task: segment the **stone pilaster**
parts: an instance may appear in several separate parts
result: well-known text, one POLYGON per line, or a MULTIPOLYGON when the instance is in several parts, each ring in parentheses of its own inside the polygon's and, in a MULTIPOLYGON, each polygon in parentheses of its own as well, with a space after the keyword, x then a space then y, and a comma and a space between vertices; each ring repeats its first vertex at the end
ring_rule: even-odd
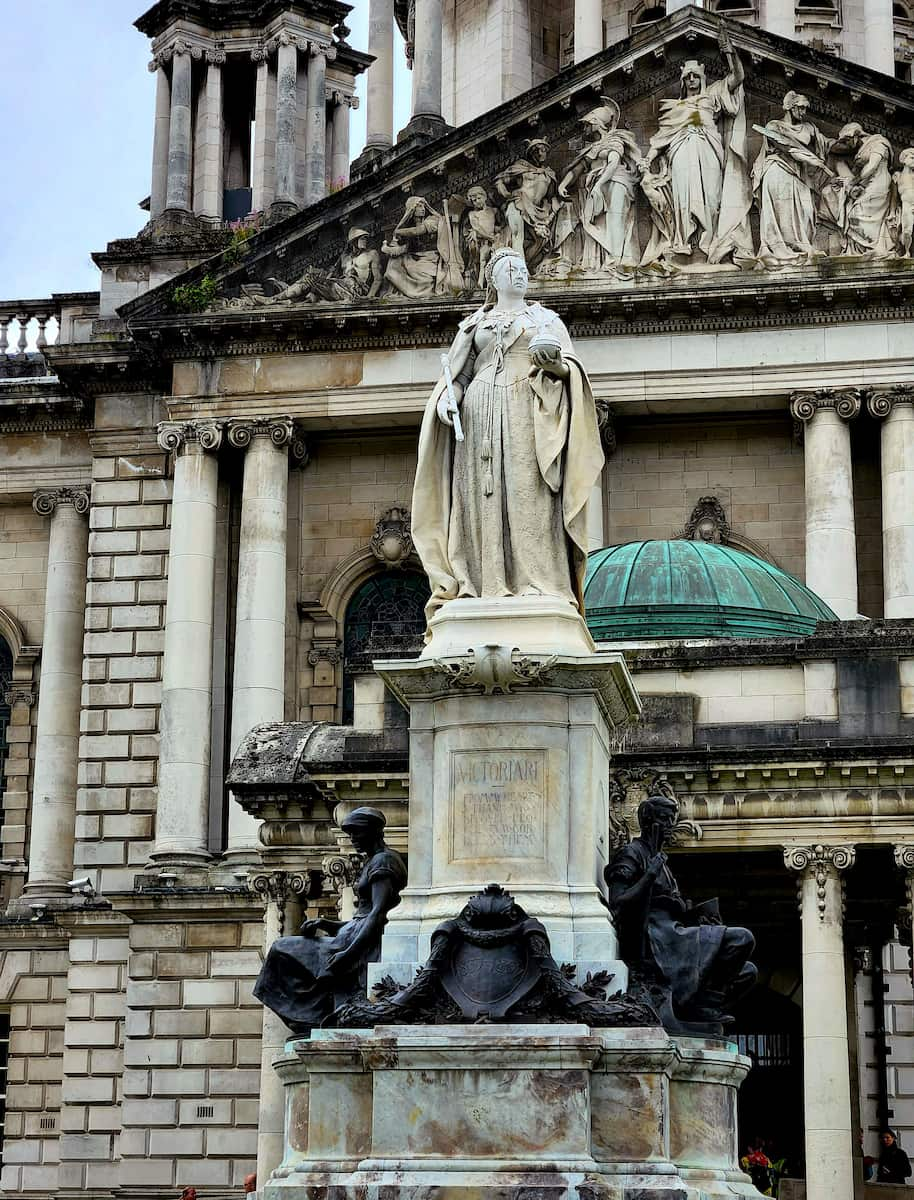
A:
MULTIPOLYGON (((273 1066, 291 1032, 277 1015, 264 1006, 263 1017, 260 1098, 258 1120, 257 1179, 264 1182, 282 1160, 284 1148, 284 1087, 273 1066)), ((251 889, 265 901, 264 938, 264 955, 280 936, 297 932, 289 915, 298 909, 296 901, 307 892, 308 875, 292 872, 276 871, 255 873, 250 880, 251 889)))
POLYGON ((305 205, 314 204, 326 194, 326 72, 327 62, 335 56, 335 50, 331 47, 311 42, 309 49, 307 88, 307 110, 305 156, 305 205))
POLYGON ((330 186, 334 189, 349 183, 350 149, 350 111, 358 106, 358 98, 335 91, 332 96, 330 166, 330 186))
POLYGON ((393 107, 394 11, 393 0, 370 0, 369 11, 368 51, 375 59, 367 73, 367 127, 366 148, 383 148, 391 145, 393 140, 393 107))
POLYGON ((166 208, 189 211, 191 206, 192 122, 192 62, 189 48, 180 43, 175 49, 172 58, 168 163, 166 198, 166 208))
POLYGON ((866 403, 872 417, 882 420, 881 439, 882 510, 884 600, 884 615, 888 618, 909 618, 914 616, 914 509, 911 504, 914 493, 914 385, 901 385, 897 387, 870 393, 866 403))
POLYGON ((150 856, 155 865, 194 865, 207 861, 212 688, 212 647, 218 471, 216 452, 222 443, 223 424, 212 420, 181 423, 163 422, 158 429, 159 446, 175 454, 174 480, 165 625, 158 796, 154 850, 150 856))
POLYGON ((894 845, 894 859, 897 867, 904 872, 907 907, 907 921, 903 929, 907 934, 907 948, 910 955, 914 955, 914 945, 912 945, 912 930, 914 926, 912 919, 914 912, 914 844, 904 843, 894 845))
POLYGON ((29 868, 25 891, 28 898, 68 897, 66 883, 72 878, 79 751, 79 724, 88 547, 89 492, 83 488, 36 491, 33 501, 35 512, 51 517, 44 617, 44 638, 41 671, 29 843, 29 868))
MULTIPOLYGON (((238 574, 232 701, 231 756, 254 725, 284 719, 284 670, 285 646, 287 502, 290 444, 296 449, 292 417, 277 417, 230 420, 227 433, 230 444, 245 450, 238 574)), ((249 861, 257 858, 258 822, 235 801, 230 806, 228 852, 249 861)))
POLYGON ((222 217, 224 179, 223 130, 223 68, 227 58, 225 50, 212 49, 205 52, 206 82, 198 119, 202 126, 198 133, 197 142, 202 160, 200 167, 201 194, 195 205, 197 213, 213 221, 220 221, 222 217))
POLYGON ((168 77, 163 65, 157 58, 149 64, 149 71, 156 73, 156 95, 150 211, 151 218, 157 218, 166 208, 167 189, 171 92, 168 77))
POLYGON ((580 62, 603 50, 603 25, 602 0, 575 0, 574 7, 574 62, 580 62))
POLYGON ((276 78, 271 72, 269 57, 265 49, 261 47, 250 52, 256 71, 255 96, 255 137, 252 167, 252 207, 255 212, 266 211, 275 196, 273 173, 275 158, 275 112, 276 78))
POLYGON ((854 865, 855 849, 851 846, 787 846, 784 851, 785 866, 800 875, 799 887, 802 936, 805 1134, 808 1200, 849 1200, 854 1194, 852 1124, 845 959, 843 935, 843 882, 840 873, 854 865))
POLYGON ((861 408, 861 396, 857 389, 820 389, 812 392, 796 392, 791 397, 791 414, 804 425, 805 500, 806 504, 806 584, 843 619, 854 619, 858 612, 856 542, 849 421, 857 417, 861 408))
POLYGON ((275 185, 274 205, 293 211, 298 207, 295 184, 296 168, 296 156, 295 139, 297 116, 298 76, 298 45, 289 33, 284 32, 278 38, 277 55, 276 98, 275 185))

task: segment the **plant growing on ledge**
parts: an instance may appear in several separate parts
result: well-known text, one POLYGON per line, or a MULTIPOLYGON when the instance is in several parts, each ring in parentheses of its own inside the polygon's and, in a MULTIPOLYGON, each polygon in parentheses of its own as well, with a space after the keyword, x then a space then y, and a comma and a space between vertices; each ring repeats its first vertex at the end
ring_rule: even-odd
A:
POLYGON ((202 312, 209 308, 216 296, 217 290, 216 280, 207 273, 198 282, 184 284, 175 288, 172 294, 172 305, 178 311, 188 313, 202 312))
POLYGON ((250 248, 246 244, 257 230, 250 226, 243 226, 239 224, 232 227, 233 231, 231 241, 224 251, 222 261, 224 266, 233 266, 238 264, 250 248))

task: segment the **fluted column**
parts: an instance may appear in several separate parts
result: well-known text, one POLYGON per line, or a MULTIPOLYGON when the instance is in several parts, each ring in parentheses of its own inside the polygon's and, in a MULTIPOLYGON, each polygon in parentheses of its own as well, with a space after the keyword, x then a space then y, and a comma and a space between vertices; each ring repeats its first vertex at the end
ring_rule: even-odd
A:
POLYGON ((795 37, 795 0, 761 0, 760 11, 761 24, 764 29, 779 36, 791 38, 795 37))
POLYGON ((574 7, 574 61, 579 62, 603 50, 603 31, 602 0, 575 0, 574 7))
POLYGON ((811 392, 794 393, 791 398, 791 414, 804 425, 805 504, 806 510, 806 585, 830 606, 840 619, 854 619, 858 613, 856 547, 850 431, 848 422, 859 414, 861 406, 860 393, 853 389, 821 389, 811 392))
POLYGON ((307 88, 307 113, 305 155, 305 205, 314 204, 326 194, 326 67, 328 59, 335 55, 335 50, 312 42, 309 49, 307 88))
MULTIPOLYGON (((282 1160, 284 1149, 284 1086, 273 1066, 291 1032, 280 1018, 264 1005, 262 1023, 262 1054, 258 1114, 257 1180, 262 1186, 282 1160)), ((288 918, 298 907, 296 901, 307 891, 307 875, 280 871, 254 874, 250 879, 251 889, 265 900, 264 939, 264 956, 280 936, 297 932, 297 922, 288 918)))
POLYGON ((367 126, 366 147, 384 148, 393 144, 394 23, 394 0, 370 0, 369 10, 368 52, 375 60, 367 71, 367 126))
POLYGON ((894 24, 892 0, 866 0, 864 28, 864 65, 870 68, 894 77, 894 24))
POLYGON ((163 422, 158 429, 159 446, 175 455, 165 626, 158 789, 155 844, 150 858, 155 865, 197 865, 209 859, 208 840, 213 662, 212 649, 217 510, 218 464, 216 453, 222 443, 222 422, 199 421, 182 423, 163 422))
POLYGON ((34 764, 26 895, 43 897, 68 894, 66 884, 72 879, 79 752, 79 723, 88 546, 88 491, 83 488, 36 491, 32 505, 37 513, 51 517, 50 525, 35 759, 34 764))
POLYGON ((210 49, 205 56, 207 65, 204 103, 201 107, 203 126, 201 143, 203 160, 201 176, 202 180, 201 195, 195 206, 198 212, 214 221, 222 220, 224 180, 223 129, 224 125, 223 96, 223 68, 227 57, 224 50, 210 49))
MULTIPOLYGON (((227 435, 233 446, 245 449, 237 591, 230 751, 232 756, 252 728, 265 722, 283 721, 286 595, 286 557, 289 448, 294 433, 291 417, 231 419, 227 435)), ((259 823, 234 800, 230 806, 228 853, 248 860, 257 856, 259 823)))
POLYGON ((358 105, 357 98, 334 92, 333 97, 331 124, 331 161, 330 180, 333 188, 349 183, 350 151, 350 111, 358 105))
POLYGON ((298 46, 289 34, 285 33, 279 36, 277 52, 275 165, 275 190, 273 204, 298 208, 296 193, 296 131, 298 96, 298 46))
POLYGON ((170 209, 191 210, 192 122, 192 61, 189 49, 182 47, 175 49, 172 59, 172 67, 166 207, 170 209))
POLYGON ((442 0, 415 0, 415 45, 413 69, 413 117, 426 117, 441 118, 442 104, 442 0))
POLYGON ((869 413, 882 421, 881 446, 883 568, 884 590, 884 616, 888 618, 914 617, 914 385, 901 385, 895 388, 871 392, 867 402, 869 413))
POLYGON ((853 865, 856 850, 851 846, 790 846, 784 849, 785 866, 800 874, 799 892, 802 927, 802 967, 804 1062, 804 1094, 807 1200, 854 1200, 853 1148, 845 957, 843 937, 843 884, 840 873, 853 865))
POLYGON ((156 219, 166 208, 168 168, 170 115, 171 105, 170 86, 167 74, 159 58, 155 58, 149 65, 149 70, 156 73, 156 92, 152 174, 150 202, 150 217, 156 219))

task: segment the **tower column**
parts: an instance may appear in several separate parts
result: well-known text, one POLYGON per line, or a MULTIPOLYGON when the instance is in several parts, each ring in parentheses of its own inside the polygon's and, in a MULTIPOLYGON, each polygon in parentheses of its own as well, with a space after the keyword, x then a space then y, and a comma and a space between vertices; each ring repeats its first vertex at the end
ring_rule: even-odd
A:
POLYGON ((870 68, 894 77, 894 24, 892 0, 867 0, 864 27, 864 65, 870 68))
POLYGON ((34 511, 51 517, 45 599, 43 641, 32 796, 28 875, 24 890, 28 897, 67 896, 66 883, 72 878, 76 815, 76 798, 79 751, 79 724, 88 547, 88 492, 85 488, 36 491, 33 501, 34 511))
POLYGON ((298 79, 298 47, 288 34, 280 35, 277 54, 276 101, 275 182, 275 195, 272 205, 291 210, 298 208, 295 183, 296 165, 295 140, 297 115, 298 79))
MULTIPOLYGON (((238 573, 230 751, 232 756, 251 728, 263 723, 284 720, 287 507, 289 450, 294 428, 290 417, 234 419, 228 425, 229 443, 245 450, 238 573)), ((248 859, 257 858, 259 822, 233 800, 229 814, 228 854, 248 859)))
POLYGON ((884 598, 884 614, 886 618, 904 618, 914 616, 914 510, 911 505, 914 494, 914 386, 901 385, 895 388, 870 394, 867 404, 870 415, 882 420, 881 440, 882 512, 884 598))
POLYGON ((196 206, 197 212, 215 222, 222 219, 224 181, 223 176, 223 128, 224 124, 223 97, 223 66, 226 61, 226 53, 222 50, 208 50, 206 54, 207 68, 204 103, 201 107, 201 116, 204 124, 202 142, 202 193, 196 206))
POLYGON ((222 443, 222 424, 213 420, 181 423, 163 422, 158 429, 159 446, 175 455, 165 626, 157 810, 154 848, 150 857, 155 865, 199 865, 209 859, 208 840, 211 741, 213 608, 215 575, 218 471, 216 452, 222 443))
POLYGON ((334 92, 331 123, 331 187, 338 187, 340 183, 349 184, 350 153, 350 111, 357 106, 357 98, 334 92))
POLYGON ((602 0, 575 0, 574 7, 574 61, 579 62, 603 50, 603 25, 602 0))
POLYGON ((415 0, 415 38, 413 108, 413 117, 429 117, 441 119, 442 101, 441 97, 442 81, 442 0, 415 0))
POLYGON ((800 874, 800 904, 802 927, 802 957, 805 1131, 806 1161, 809 1167, 806 1184, 808 1200, 850 1200, 854 1197, 852 1124, 845 963, 843 933, 843 885, 840 873, 853 865, 856 856, 853 846, 791 846, 784 849, 785 865, 800 874))
POLYGON ((176 48, 172 60, 172 66, 166 208, 190 211, 191 203, 192 92, 192 65, 191 54, 187 48, 176 48))
POLYGON ((159 216, 166 208, 168 168, 170 116, 171 104, 170 86, 167 74, 160 60, 156 58, 149 65, 149 69, 156 73, 156 92, 150 215, 153 219, 159 216))
POLYGON ((806 528, 806 584, 843 619, 854 619, 858 612, 856 543, 850 434, 848 422, 859 414, 861 406, 860 393, 853 389, 838 390, 821 389, 810 393, 794 393, 791 399, 791 414, 804 424, 804 449, 806 528))
POLYGON ((393 0, 370 0, 369 11, 368 51, 375 59, 367 73, 367 129, 366 146, 383 148, 393 143, 394 22, 394 11, 393 0))
POLYGON ((307 118, 305 160, 305 204, 310 205, 322 199, 326 193, 326 67, 328 59, 334 56, 335 52, 332 48, 311 42, 309 50, 307 88, 307 118))
POLYGON ((760 15, 762 27, 768 31, 779 36, 791 38, 795 37, 795 0, 761 0, 760 15))

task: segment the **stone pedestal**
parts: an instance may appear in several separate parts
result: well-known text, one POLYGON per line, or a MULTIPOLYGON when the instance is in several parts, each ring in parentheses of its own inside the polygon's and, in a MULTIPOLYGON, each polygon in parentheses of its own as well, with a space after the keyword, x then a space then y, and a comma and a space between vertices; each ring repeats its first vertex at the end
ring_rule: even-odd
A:
POLYGON ((468 898, 490 882, 501 883, 529 913, 546 924, 556 961, 613 970, 617 985, 624 985, 624 968, 615 962, 616 942, 601 895, 607 855, 609 763, 614 734, 640 712, 640 703, 621 654, 595 652, 585 623, 572 606, 552 599, 453 600, 430 621, 430 643, 420 660, 375 663, 375 669, 410 712, 410 788, 409 883, 389 921, 375 974, 402 975, 391 965, 422 962, 428 955, 431 933, 442 920, 455 916, 468 898))
POLYGON ((275 1065, 286 1090, 285 1157, 264 1188, 264 1200, 323 1200, 342 1195, 388 1196, 403 1200, 478 1200, 519 1195, 526 1189, 561 1200, 597 1196, 611 1200, 703 1200, 710 1196, 759 1196, 737 1164, 736 1091, 749 1066, 728 1043, 671 1038, 661 1029, 598 1030, 582 1025, 459 1025, 379 1028, 373 1031, 315 1031, 309 1039, 291 1040, 275 1065))

